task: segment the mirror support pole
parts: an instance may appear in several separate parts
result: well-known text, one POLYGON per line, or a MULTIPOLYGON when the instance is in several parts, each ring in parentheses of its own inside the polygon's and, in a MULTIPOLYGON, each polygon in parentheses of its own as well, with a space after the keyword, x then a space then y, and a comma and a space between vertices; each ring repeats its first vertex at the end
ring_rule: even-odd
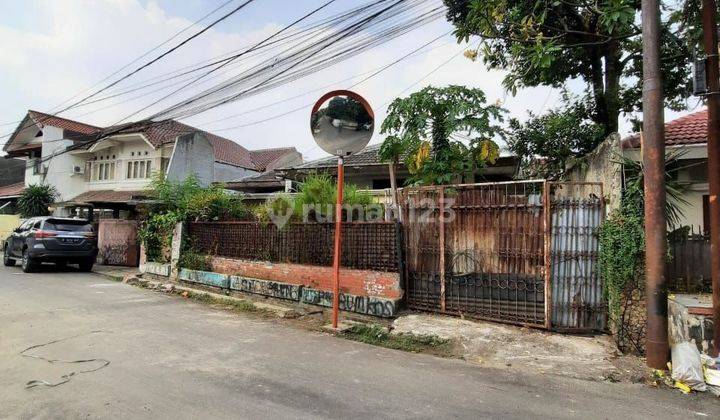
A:
POLYGON ((339 285, 341 253, 342 229, 342 209, 343 197, 344 173, 343 158, 338 156, 337 181, 337 196, 335 212, 334 252, 333 265, 333 302, 332 325, 333 329, 337 329, 338 325, 339 309, 339 298, 340 290, 339 285))

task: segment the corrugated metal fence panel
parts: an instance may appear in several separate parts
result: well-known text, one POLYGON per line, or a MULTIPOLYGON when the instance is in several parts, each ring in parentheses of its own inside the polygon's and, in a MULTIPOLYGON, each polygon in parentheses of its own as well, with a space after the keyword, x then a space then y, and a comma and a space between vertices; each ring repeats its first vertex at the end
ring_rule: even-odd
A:
POLYGON ((545 321, 544 238, 542 191, 543 181, 483 184, 459 185, 402 190, 400 196, 403 209, 407 270, 407 292, 408 304, 411 308, 466 315, 471 317, 543 327, 545 321), (440 213, 445 215, 444 223, 440 223, 440 213), (439 265, 444 258, 444 266, 439 265))
POLYGON ((601 185, 596 184, 553 183, 552 199, 551 278, 552 300, 552 327, 561 330, 594 331, 604 331, 606 327, 606 306, 598 261, 599 253, 599 228, 604 218, 604 210, 601 185))
POLYGON ((402 216, 406 262, 406 297, 410 308, 547 328, 588 332, 606 330, 606 311, 598 263, 598 229, 604 217, 604 207, 601 184, 587 183, 549 183, 541 181, 519 181, 515 182, 426 187, 402 189, 399 194, 402 216), (546 312, 552 321, 547 323, 546 312))

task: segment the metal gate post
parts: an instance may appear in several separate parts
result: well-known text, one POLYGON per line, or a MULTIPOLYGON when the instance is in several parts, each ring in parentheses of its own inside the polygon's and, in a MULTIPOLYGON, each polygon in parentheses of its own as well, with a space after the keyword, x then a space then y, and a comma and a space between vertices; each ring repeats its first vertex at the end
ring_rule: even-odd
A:
POLYGON ((442 185, 439 189, 439 213, 438 217, 439 235, 439 262, 440 284, 440 303, 442 312, 446 312, 446 297, 445 264, 445 237, 444 214, 445 210, 444 205, 444 188, 442 185))
POLYGON ((552 235, 551 229, 552 217, 552 210, 550 200, 550 184, 546 179, 543 183, 543 194, 544 230, 544 287, 545 329, 551 329, 552 325, 552 290, 551 286, 552 270, 552 257, 551 253, 552 235))

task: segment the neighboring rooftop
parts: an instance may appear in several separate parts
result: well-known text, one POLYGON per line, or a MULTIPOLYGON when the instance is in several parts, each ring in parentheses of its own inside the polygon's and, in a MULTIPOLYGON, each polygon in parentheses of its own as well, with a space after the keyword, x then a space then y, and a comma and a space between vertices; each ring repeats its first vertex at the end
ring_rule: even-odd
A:
POLYGON ((49 125, 61 128, 69 132, 66 138, 82 142, 84 136, 96 134, 103 130, 107 132, 112 128, 114 134, 142 133, 153 146, 157 147, 174 142, 179 135, 195 132, 200 132, 206 135, 214 149, 215 158, 217 162, 263 172, 274 162, 288 153, 297 152, 294 147, 262 149, 250 151, 234 141, 219 136, 173 120, 156 123, 141 122, 125 124, 121 127, 102 128, 36 111, 30 110, 9 140, 5 147, 5 151, 18 151, 30 148, 39 148, 37 144, 31 146, 13 144, 12 140, 20 130, 28 125, 28 119, 39 126, 49 125))
MULTIPOLYGON (((380 165, 386 165, 386 163, 381 162, 379 155, 380 143, 369 145, 359 153, 348 156, 343 159, 345 166, 365 166, 369 165, 373 166, 380 165)), ((317 159, 298 165, 292 167, 292 169, 300 170, 307 169, 325 168, 336 167, 338 163, 337 157, 333 156, 329 156, 323 158, 317 159)), ((282 169, 289 169, 291 168, 280 168, 282 169)))
MULTIPOLYGON (((701 144, 707 142, 707 110, 703 110, 675 119, 665 124, 665 144, 669 146, 672 145, 680 145, 701 144)), ((640 148, 640 134, 637 133, 623 139, 622 144, 623 148, 640 148)))
POLYGON ((25 185, 24 181, 0 187, 0 198, 10 198, 19 197, 25 189, 25 185))
MULTIPOLYGON (((380 166, 386 166, 388 162, 383 162, 379 156, 379 150, 382 144, 379 143, 368 146, 359 153, 348 156, 343 159, 345 167, 380 166)), ((286 171, 290 170, 299 171, 304 171, 325 168, 335 168, 337 165, 337 157, 333 156, 326 157, 306 162, 300 165, 277 169, 280 171, 286 171)), ((517 156, 502 156, 496 160, 495 164, 489 166, 517 166, 518 160, 517 156)))

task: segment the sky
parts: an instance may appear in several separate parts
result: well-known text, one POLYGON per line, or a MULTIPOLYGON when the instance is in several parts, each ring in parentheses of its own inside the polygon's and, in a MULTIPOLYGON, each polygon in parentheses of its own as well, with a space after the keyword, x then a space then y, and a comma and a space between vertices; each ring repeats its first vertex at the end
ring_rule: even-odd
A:
MULTIPOLYGON (((0 0, 0 49, 2 56, 0 70, 0 135, 11 132, 28 109, 51 113, 69 99, 102 86, 98 82, 222 4, 227 0, 0 0)), ((235 141, 250 149, 293 146, 309 160, 325 154, 316 146, 309 130, 310 107, 325 91, 347 88, 375 69, 393 61, 423 44, 452 30, 451 24, 441 19, 410 33, 304 78, 270 91, 220 107, 181 121, 235 141)), ((368 100, 376 114, 376 131, 370 143, 382 141, 377 129, 386 113, 387 104, 396 96, 405 96, 428 85, 443 86, 450 83, 483 89, 489 103, 498 102, 509 111, 508 116, 525 119, 528 111, 541 113, 560 104, 560 91, 547 87, 523 89, 513 96, 505 92, 501 84, 503 72, 486 70, 482 63, 470 61, 461 54, 469 45, 459 44, 449 33, 411 57, 352 88, 368 100)), ((117 86, 121 90, 155 76, 250 45, 321 5, 325 0, 257 0, 157 63, 117 86)), ((118 97, 59 114, 64 117, 99 126, 107 126, 117 122, 168 92, 159 91, 139 97, 142 92, 118 97)), ((338 0, 316 18, 351 8, 368 1, 338 0)), ((138 115, 135 119, 185 98, 179 94, 138 115)), ((177 42, 223 14, 219 12, 172 41, 177 42)), ((104 82, 105 84, 137 67, 141 61, 104 82)), ((169 43, 144 59, 154 57, 169 48, 169 43)), ((196 88, 196 92, 220 81, 221 77, 196 88)), ((228 11, 241 2, 236 0, 221 10, 228 11)), ((571 90, 578 90, 581 83, 570 83, 571 90)), ((623 123, 621 131, 626 134, 630 127, 623 123)))

